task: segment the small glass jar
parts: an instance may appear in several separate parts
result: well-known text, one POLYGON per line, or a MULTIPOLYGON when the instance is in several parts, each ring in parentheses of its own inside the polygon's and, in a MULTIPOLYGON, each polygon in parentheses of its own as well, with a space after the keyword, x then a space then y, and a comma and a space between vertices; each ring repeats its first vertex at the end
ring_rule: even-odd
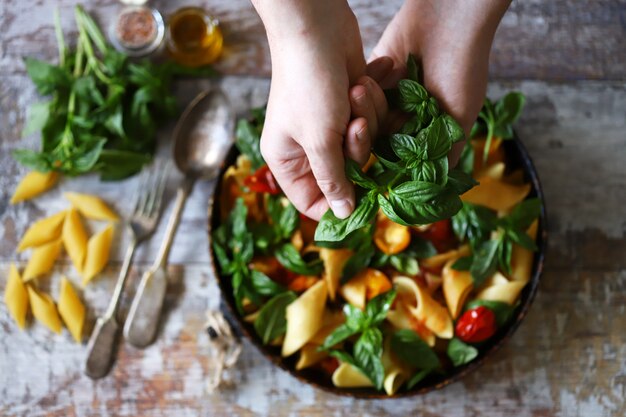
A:
POLYGON ((122 3, 127 4, 119 13, 110 28, 109 35, 111 42, 116 49, 130 56, 137 57, 145 56, 155 51, 163 42, 165 31, 165 25, 162 15, 156 9, 145 6, 146 0, 122 0, 122 3))
POLYGON ((175 12, 168 20, 166 40, 167 49, 172 59, 182 65, 193 67, 198 67, 212 63, 221 55, 223 47, 223 36, 217 20, 206 13, 203 9, 195 7, 185 7, 175 12))

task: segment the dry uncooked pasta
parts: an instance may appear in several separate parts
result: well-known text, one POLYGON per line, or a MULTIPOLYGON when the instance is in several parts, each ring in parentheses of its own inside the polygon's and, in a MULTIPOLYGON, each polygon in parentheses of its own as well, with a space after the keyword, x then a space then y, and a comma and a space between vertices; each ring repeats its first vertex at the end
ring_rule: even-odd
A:
POLYGON ((82 276, 83 274, 83 285, 85 285, 99 273, 103 270, 108 261, 113 237, 113 227, 110 223, 105 229, 91 237, 88 242, 86 256, 82 276))
POLYGON ((64 212, 57 213, 34 223, 28 228, 17 247, 17 252, 21 252, 26 249, 39 246, 48 243, 52 241, 57 240, 61 237, 62 228, 66 213, 64 212))
POLYGON ((83 304, 69 281, 66 277, 62 277, 61 282, 60 296, 58 302, 58 310, 63 321, 77 343, 81 343, 83 327, 85 319, 85 308, 83 304))
POLYGON ((55 172, 40 173, 42 172, 32 171, 24 176, 16 188, 12 197, 9 203, 14 204, 31 199, 53 187, 58 182, 58 174, 55 172))
POLYGON ((88 238, 78 211, 73 208, 68 211, 63 227, 62 237, 65 248, 76 269, 81 273, 83 269, 84 261, 87 249, 87 244, 88 238))
POLYGON ((56 260, 58 257, 62 247, 62 242, 60 239, 35 248, 24 271, 23 275, 24 281, 28 281, 38 277, 46 275, 50 273, 56 260))
POLYGON ((18 325, 20 329, 24 329, 26 324, 26 318, 29 308, 29 301, 27 289, 21 278, 17 267, 13 264, 11 264, 7 284, 5 289, 4 300, 12 317, 18 325))
POLYGON ((56 306, 52 298, 48 295, 35 289, 32 285, 28 285, 27 287, 30 305, 33 315, 36 319, 55 333, 60 334, 62 329, 62 325, 57 310, 56 306))

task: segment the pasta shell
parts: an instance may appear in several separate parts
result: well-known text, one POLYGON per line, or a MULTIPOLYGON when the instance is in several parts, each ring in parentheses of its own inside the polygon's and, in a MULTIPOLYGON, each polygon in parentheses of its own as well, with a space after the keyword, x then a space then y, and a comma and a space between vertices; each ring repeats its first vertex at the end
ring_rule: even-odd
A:
POLYGON ((350 364, 342 362, 332 375, 332 381, 335 386, 341 388, 373 387, 373 384, 370 379, 359 370, 350 364))
POLYGON ((307 344, 301 348, 299 360, 296 364, 296 370, 304 369, 311 366, 328 357, 328 353, 325 351, 318 351, 319 345, 313 344, 307 344))
POLYGON ((462 257, 470 255, 470 250, 469 245, 463 245, 457 249, 451 250, 447 252, 438 254, 431 257, 420 260, 420 265, 429 269, 436 269, 441 267, 449 261, 458 259, 462 257))
POLYGON ((498 301, 506 303, 510 305, 514 305, 521 291, 525 287, 526 283, 522 281, 511 281, 506 283, 493 285, 485 288, 477 294, 476 299, 494 301, 498 301))
POLYGON ((322 326, 326 301, 328 293, 326 282, 321 280, 305 292, 293 302, 287 306, 286 312, 287 328, 285 336, 285 340, 282 347, 282 356, 287 357, 294 353, 312 339, 322 326))
POLYGON ((23 276, 24 281, 30 281, 30 280, 50 273, 61 250, 62 246, 61 239, 53 242, 37 247, 33 252, 31 257, 24 271, 23 276))
POLYGON ((473 288, 473 281, 469 271, 461 271, 455 270, 451 267, 454 262, 454 260, 447 263, 443 270, 442 277, 442 286, 444 297, 450 313, 454 320, 458 317, 469 294, 473 288))
POLYGON ((487 176, 480 179, 480 184, 463 194, 460 198, 465 202, 485 206, 495 211, 508 210, 523 201, 530 191, 531 184, 517 185, 510 184, 487 176))
POLYGON ((62 329, 62 325, 53 299, 48 295, 38 291, 29 284, 27 287, 31 309, 35 318, 55 333, 60 334, 62 329))
POLYGON ((61 284, 60 294, 58 302, 58 310, 63 321, 77 343, 81 343, 82 339, 82 334, 85 317, 85 308, 83 304, 69 281, 66 277, 62 277, 61 284))
POLYGON ((353 251, 346 249, 335 249, 321 248, 319 252, 320 258, 323 262, 324 268, 324 279, 327 283, 328 290, 330 299, 334 301, 340 282, 343 271, 343 268, 348 259, 353 255, 353 251))
POLYGON ((25 328, 27 314, 29 306, 29 301, 27 289, 23 282, 15 265, 11 263, 9 274, 9 276, 5 290, 4 299, 9 312, 21 330, 25 328))
POLYGON ((113 235, 113 227, 110 223, 105 229, 91 237, 88 242, 83 271, 83 279, 82 284, 85 285, 94 277, 103 270, 108 261, 113 235))
POLYGON ((52 188, 57 183, 59 175, 55 172, 50 172, 44 173, 33 171, 24 176, 16 188, 10 202, 12 204, 28 200, 52 188))
POLYGON ((60 238, 64 219, 67 212, 63 211, 38 221, 32 224, 25 233, 18 245, 17 252, 21 252, 27 248, 39 246, 50 242, 60 238))
POLYGON ((63 196, 71 202, 74 207, 79 210, 82 215, 89 219, 111 221, 117 222, 119 218, 109 207, 106 203, 97 196, 71 192, 67 192, 63 196))
POLYGON ((87 235, 77 210, 73 208, 68 211, 63 227, 62 234, 63 242, 67 252, 75 267, 79 273, 82 273, 87 247, 87 235))

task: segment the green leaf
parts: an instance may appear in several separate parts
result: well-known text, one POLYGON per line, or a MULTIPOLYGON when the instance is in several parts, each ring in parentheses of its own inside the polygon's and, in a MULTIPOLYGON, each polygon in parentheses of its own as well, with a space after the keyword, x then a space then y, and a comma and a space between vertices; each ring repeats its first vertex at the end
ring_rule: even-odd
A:
POLYGON ((44 95, 51 94, 59 90, 67 92, 71 86, 70 75, 64 68, 46 63, 46 62, 30 58, 24 58, 27 73, 35 85, 39 94, 44 95))
POLYGON ((383 340, 382 332, 377 328, 367 328, 361 335, 354 345, 354 357, 356 364, 361 371, 370 379, 377 389, 382 389, 384 380, 385 373, 381 358, 383 348, 382 344, 383 340))
POLYGON ((426 370, 438 369, 441 365, 439 359, 436 353, 430 348, 426 342, 422 340, 416 332, 408 329, 403 329, 395 332, 392 336, 390 347, 400 360, 414 368, 426 370))
POLYGON ((232 263, 228 256, 225 248, 217 239, 213 239, 212 246, 222 272, 223 273, 227 274, 231 271, 231 267, 232 263))
POLYGON ((261 295, 269 296, 273 296, 282 293, 286 291, 286 289, 262 272, 257 270, 251 269, 250 272, 250 278, 252 286, 257 293, 261 295))
POLYGON ((474 283, 474 287, 479 287, 486 279, 490 277, 496 272, 498 261, 497 257, 499 246, 499 240, 489 240, 479 245, 473 257, 473 261, 470 270, 472 278, 474 283))
POLYGON ((343 305, 343 312, 346 319, 346 325, 351 328, 361 331, 366 328, 368 324, 371 324, 371 319, 369 322, 366 313, 359 308, 348 303, 343 305))
POLYGON ((97 165, 97 168, 103 181, 121 180, 137 173, 147 164, 152 160, 151 154, 111 149, 103 149, 100 154, 97 165))
POLYGON ((293 292, 284 292, 275 296, 261 307, 259 314, 254 323, 254 327, 257 333, 261 338, 264 344, 267 344, 285 333, 287 328, 286 307, 298 298, 293 292))
POLYGON ((417 181, 432 183, 444 186, 448 180, 448 160, 446 156, 437 160, 431 161, 429 160, 423 161, 418 165, 415 168, 412 172, 412 180, 417 181))
POLYGON ((465 305, 465 310, 470 310, 482 306, 486 307, 493 311, 495 315, 498 328, 503 326, 512 318, 515 308, 506 303, 498 301, 482 300, 472 300, 465 305))
POLYGON ((404 253, 419 259, 429 258, 434 256, 438 254, 437 250, 431 241, 426 239, 421 238, 418 236, 413 236, 411 239, 411 243, 407 249, 404 253))
POLYGON ((525 96, 519 92, 509 92, 496 103, 494 108, 495 112, 496 125, 500 126, 505 125, 511 125, 517 121, 521 114, 525 104, 525 96))
POLYGON ((281 214, 279 223, 281 231, 282 237, 286 239, 290 238, 293 234, 297 228, 299 223, 299 215, 297 210, 293 204, 289 203, 283 210, 281 214))
POLYGON ((423 369, 411 377, 407 382, 407 389, 411 389, 415 386, 431 373, 432 373, 432 369, 423 369))
MULTIPOLYGON (((331 349, 333 350, 328 350, 329 355, 334 357, 340 361, 341 362, 349 364, 358 368, 358 366, 356 363, 355 359, 348 353, 344 351, 336 349, 331 349)), ((320 350, 319 347, 318 350, 320 350)))
POLYGON ((364 173, 359 165, 353 160, 349 158, 345 160, 345 169, 347 178, 355 183, 360 186, 366 189, 374 189, 379 188, 375 181, 370 178, 364 173))
POLYGON ((396 289, 392 289, 384 293, 378 295, 370 300, 366 305, 364 313, 368 320, 371 326, 378 325, 384 321, 391 306, 396 296, 396 289))
POLYGON ((411 256, 400 254, 390 256, 389 261, 392 266, 401 273, 406 274, 410 276, 414 276, 418 274, 420 270, 419 265, 417 260, 411 256))
POLYGON ((536 244, 534 240, 524 231, 514 230, 516 229, 506 230, 506 236, 510 238, 514 242, 526 249, 531 251, 535 251, 538 249, 536 244))
POLYGON ((467 257, 462 257, 458 259, 452 264, 451 268, 455 270, 462 271, 469 271, 473 262, 473 257, 469 256, 465 256, 467 257))
POLYGON ((231 283, 233 290, 233 297, 234 297, 237 309, 240 314, 244 313, 243 305, 244 291, 243 282, 244 276, 242 270, 237 269, 233 272, 231 283))
POLYGON ((378 210, 378 201, 372 202, 367 196, 363 196, 359 201, 353 213, 346 219, 339 219, 329 209, 321 218, 315 232, 315 240, 325 242, 341 241, 354 231, 362 228, 366 226, 372 221, 378 210))
POLYGON ((78 173, 82 173, 89 172, 95 165, 99 158, 107 139, 102 138, 96 140, 92 146, 88 151, 84 151, 77 157, 73 160, 73 164, 78 173))
POLYGON ((237 124, 235 145, 241 153, 247 156, 251 161, 253 170, 257 170, 266 164, 265 163, 260 150, 260 136, 251 123, 246 120, 240 120, 237 124))
POLYGON ((324 341, 324 343, 320 346, 318 350, 326 350, 338 344, 359 332, 359 329, 351 327, 346 324, 342 324, 335 329, 324 341))
POLYGON ((28 113, 28 119, 25 127, 22 133, 22 136, 27 136, 36 132, 40 131, 46 124, 48 120, 50 114, 50 110, 51 102, 40 102, 32 105, 31 106, 28 113))
POLYGON ((302 275, 318 275, 322 273, 323 269, 323 263, 318 259, 309 263, 305 262, 296 248, 290 243, 286 243, 277 248, 275 254, 276 258, 285 268, 302 275))
POLYGON ((466 344, 457 338, 456 337, 450 340, 447 350, 447 355, 451 360, 454 366, 460 366, 468 363, 475 359, 478 355, 478 350, 474 347, 466 344))
POLYGON ((421 82, 420 72, 420 68, 416 61, 415 55, 409 54, 407 60, 406 64, 407 68, 407 75, 409 79, 417 82, 421 82))
POLYGON ((425 88, 421 84, 416 81, 406 79, 399 81, 398 86, 401 99, 401 109, 406 112, 410 112, 415 111, 422 102, 428 99, 429 95, 425 88))
POLYGON ((417 142, 415 138, 409 135, 403 134, 395 134, 391 136, 391 145, 394 152, 401 160, 406 162, 413 161, 418 161, 424 159, 425 155, 420 150, 417 142))
POLYGON ((441 116, 442 121, 446 131, 448 140, 453 144, 454 143, 464 140, 465 136, 463 130, 457 122, 449 115, 446 114, 441 116))
POLYGON ((21 164, 33 170, 41 172, 49 172, 52 168, 51 164, 46 155, 46 154, 37 152, 29 149, 19 149, 12 151, 12 155, 15 160, 21 164))
POLYGON ((345 284, 347 282, 358 273, 367 267, 370 263, 375 251, 374 247, 370 243, 369 245, 365 245, 360 249, 351 257, 347 261, 344 265, 340 282, 341 284, 345 284))
POLYGON ((474 149, 469 140, 466 141, 459 160, 457 167, 462 171, 469 175, 472 175, 473 171, 475 154, 474 149))
POLYGON ((472 176, 458 169, 454 169, 448 172, 448 182, 449 186, 456 194, 461 195, 473 188, 475 186, 480 184, 472 178, 472 176))
POLYGON ((542 204, 540 198, 531 198, 523 201, 515 207, 507 218, 513 226, 519 230, 526 231, 530 226, 534 220, 540 216, 542 204))
POLYGON ((247 232, 246 221, 248 210, 243 200, 244 199, 240 197, 236 199, 235 204, 233 209, 229 215, 229 222, 232 228, 233 236, 235 239, 239 239, 247 232))
POLYGON ((391 220, 396 223, 406 226, 411 226, 411 224, 403 220, 396 212, 390 201, 383 195, 379 193, 378 198, 378 202, 384 214, 391 220))

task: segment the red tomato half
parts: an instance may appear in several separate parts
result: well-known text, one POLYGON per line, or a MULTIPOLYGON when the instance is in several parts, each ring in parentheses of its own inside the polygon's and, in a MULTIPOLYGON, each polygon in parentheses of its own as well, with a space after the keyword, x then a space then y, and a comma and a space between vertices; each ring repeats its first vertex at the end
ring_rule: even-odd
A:
POLYGON ((467 311, 458 319, 456 326, 456 334, 458 338, 467 343, 478 343, 487 340, 496 332, 497 328, 496 320, 494 312, 485 306, 480 306, 467 311))
POLYGON ((274 195, 280 194, 280 189, 275 179, 268 166, 264 165, 255 172, 244 179, 244 185, 248 187, 251 191, 259 193, 268 193, 274 195))
POLYGON ((433 223, 424 232, 418 232, 419 236, 432 242, 439 253, 445 252, 456 247, 455 236, 452 229, 450 220, 446 219, 433 223))

